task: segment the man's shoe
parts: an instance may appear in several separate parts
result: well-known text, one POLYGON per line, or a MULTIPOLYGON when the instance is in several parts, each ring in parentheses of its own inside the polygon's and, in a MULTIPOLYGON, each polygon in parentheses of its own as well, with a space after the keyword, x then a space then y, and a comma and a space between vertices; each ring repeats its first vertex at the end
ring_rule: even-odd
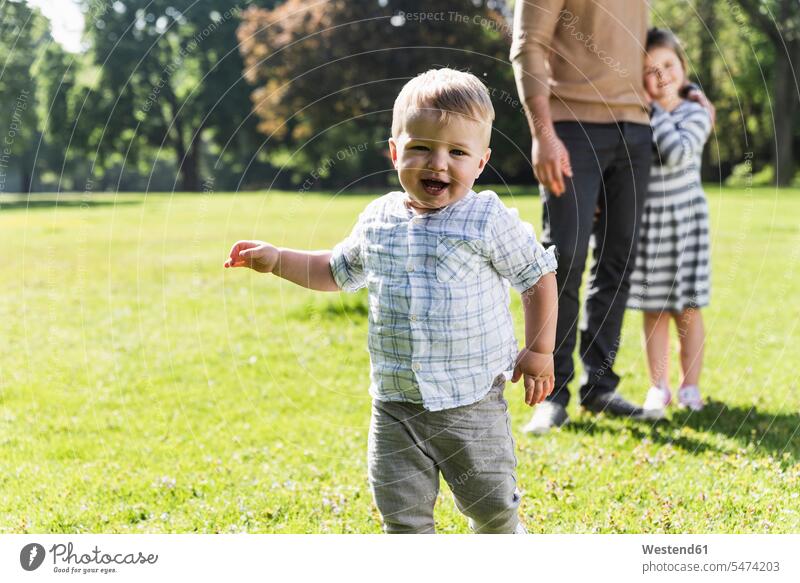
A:
POLYGON ((530 421, 522 430, 525 433, 529 433, 541 435, 546 433, 552 429, 560 427, 569 422, 569 418, 564 407, 558 403, 550 401, 544 401, 538 404, 530 421))
POLYGON ((582 407, 590 412, 599 413, 605 413, 609 415, 629 418, 639 420, 654 420, 662 418, 663 414, 659 416, 655 411, 647 411, 629 402, 613 390, 594 395, 592 398, 581 403, 582 407))

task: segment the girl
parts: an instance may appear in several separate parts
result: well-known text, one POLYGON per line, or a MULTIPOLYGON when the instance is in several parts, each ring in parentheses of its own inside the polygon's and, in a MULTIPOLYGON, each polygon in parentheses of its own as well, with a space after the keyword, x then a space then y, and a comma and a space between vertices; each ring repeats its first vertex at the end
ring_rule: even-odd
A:
POLYGON ((701 154, 712 125, 709 114, 701 105, 681 99, 679 91, 686 83, 686 58, 678 39, 668 30, 651 29, 647 35, 645 67, 645 88, 651 100, 651 123, 653 130, 654 158, 641 226, 628 307, 644 311, 644 333, 651 383, 643 408, 655 417, 662 417, 672 398, 669 386, 669 322, 675 320, 679 336, 682 379, 678 394, 678 403, 695 411, 702 409, 703 403, 698 386, 702 365, 705 334, 700 308, 708 305, 710 284, 708 209, 700 178, 701 154))

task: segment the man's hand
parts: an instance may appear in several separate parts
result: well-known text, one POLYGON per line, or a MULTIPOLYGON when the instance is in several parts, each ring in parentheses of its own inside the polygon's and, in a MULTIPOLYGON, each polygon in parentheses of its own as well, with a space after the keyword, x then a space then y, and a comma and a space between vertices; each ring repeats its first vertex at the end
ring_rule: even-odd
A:
POLYGON ((560 196, 565 191, 564 176, 571 177, 573 175, 568 151, 561 140, 557 136, 554 131, 548 130, 539 134, 533 141, 532 154, 532 160, 537 180, 556 196, 560 196))
POLYGON ((530 406, 540 403, 553 391, 555 382, 554 375, 553 353, 542 353, 534 352, 524 348, 518 355, 511 382, 516 382, 524 375, 525 395, 525 403, 530 406))
POLYGON ((273 273, 280 257, 280 253, 278 249, 272 245, 261 241, 238 241, 232 248, 230 252, 229 257, 224 263, 224 267, 248 267, 256 271, 263 273, 273 273))
POLYGON ((708 113, 711 119, 712 127, 715 125, 716 111, 714 105, 710 102, 705 94, 701 90, 691 87, 686 94, 686 99, 700 104, 708 113))

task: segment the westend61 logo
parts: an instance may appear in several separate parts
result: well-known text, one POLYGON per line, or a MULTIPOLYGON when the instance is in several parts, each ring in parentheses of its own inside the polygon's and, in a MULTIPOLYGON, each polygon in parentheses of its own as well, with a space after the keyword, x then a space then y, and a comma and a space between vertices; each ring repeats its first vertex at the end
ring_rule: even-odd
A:
POLYGON ((79 573, 83 574, 96 573, 106 574, 117 572, 116 568, 108 565, 118 565, 155 564, 159 558, 158 554, 129 553, 103 553, 97 545, 89 553, 76 554, 72 542, 66 544, 56 543, 46 552, 44 547, 37 543, 30 543, 24 546, 20 553, 20 565, 27 571, 33 571, 40 567, 45 559, 46 553, 50 554, 54 566, 53 571, 57 573, 79 573))

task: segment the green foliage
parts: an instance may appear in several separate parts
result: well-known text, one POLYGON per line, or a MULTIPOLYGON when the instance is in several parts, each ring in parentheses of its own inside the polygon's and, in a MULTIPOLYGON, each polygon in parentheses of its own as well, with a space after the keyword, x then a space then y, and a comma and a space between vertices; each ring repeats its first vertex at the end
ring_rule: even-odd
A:
MULTIPOLYGON (((15 301, 0 302, 0 326, 14 348, 0 352, 0 533, 378 532, 380 527, 368 487, 365 458, 370 405, 364 294, 318 294, 248 270, 223 270, 222 263, 235 238, 257 236, 288 247, 323 249, 344 238, 371 196, 333 197, 270 192, 184 196, 97 194, 87 202, 78 197, 0 199, 0 247, 8 252, 0 270, 0 294, 15 301)), ((713 303, 704 313, 708 336, 703 389, 711 404, 700 415, 674 411, 667 423, 653 425, 581 414, 575 401, 569 405, 573 425, 538 439, 519 433, 530 414, 517 384, 507 388, 516 448, 523 518, 531 532, 628 533, 795 533, 800 531, 800 397, 794 351, 800 340, 800 303, 782 300, 800 296, 799 192, 768 189, 737 191, 708 187, 713 253, 713 303)), ((637 401, 643 400, 649 383, 641 344, 641 315, 627 314, 616 369, 622 376, 621 393, 637 401)), ((455 509, 446 484, 435 509, 439 531, 467 533, 467 522, 455 509)), ((504 201, 539 226, 540 206, 535 197, 508 197, 504 201)), ((518 339, 522 331, 521 307, 517 294, 511 296, 518 339)))
MULTIPOLYGON (((386 154, 392 103, 404 81, 429 67, 447 65, 475 72, 490 87, 497 113, 491 165, 483 180, 529 182, 532 174, 528 161, 530 140, 508 62, 510 24, 500 13, 507 14, 507 2, 394 0, 362 2, 339 0, 320 2, 265 0, 236 5, 215 0, 124 0, 104 2, 85 0, 87 54, 68 54, 52 40, 47 19, 23 2, 6 0, 0 25, 0 51, 5 57, 0 79, 0 131, 7 133, 15 116, 20 118, 3 190, 200 189, 213 182, 215 189, 236 189, 267 185, 297 189, 381 187, 394 181, 386 154), (24 110, 15 111, 17 99, 23 93, 30 98, 24 110)), ((744 160, 752 161, 752 172, 785 184, 794 173, 794 147, 800 133, 796 62, 800 62, 800 5, 794 0, 660 0, 651 4, 653 24, 673 29, 683 40, 689 57, 691 78, 699 83, 717 107, 717 123, 704 155, 704 178, 721 183, 744 160)))
POLYGON ((250 115, 249 90, 242 80, 242 62, 238 52, 235 31, 239 21, 240 7, 209 0, 197 0, 178 10, 174 1, 121 0, 112 4, 88 2, 87 36, 91 43, 92 65, 98 70, 95 85, 83 94, 79 131, 88 153, 97 154, 97 164, 104 168, 114 163, 137 164, 145 161, 144 169, 160 159, 174 160, 180 172, 182 189, 200 191, 202 175, 209 177, 240 175, 244 172, 250 153, 256 148, 255 122, 250 115), (214 157, 203 169, 203 149, 206 144, 214 144, 214 157))
POLYGON ((748 160, 734 167, 732 172, 729 177, 725 180, 725 185, 729 187, 735 187, 744 188, 768 186, 774 182, 774 167, 768 164, 764 166, 757 172, 753 172, 752 165, 748 160))
POLYGON ((38 10, 32 9, 24 2, 3 2, 0 24, 0 54, 3 58, 0 70, 0 165, 0 191, 29 191, 33 178, 38 132, 38 123, 36 103, 37 89, 37 79, 32 73, 32 64, 51 40, 48 31, 48 23, 38 10))
POLYGON ((249 81, 257 85, 252 97, 260 120, 259 128, 268 138, 263 147, 286 167, 297 187, 341 186, 386 184, 390 175, 386 141, 390 136, 392 106, 400 88, 410 78, 432 67, 448 66, 473 72, 490 87, 496 111, 492 165, 504 178, 530 178, 530 167, 527 162, 530 140, 508 60, 511 27, 500 14, 480 2, 389 0, 385 2, 351 2, 340 0, 314 4, 291 0, 271 11, 251 9, 245 14, 239 36, 249 81), (327 160, 348 162, 337 166, 335 172, 324 173, 327 160), (366 149, 348 156, 351 147, 363 145, 366 149))
POLYGON ((769 107, 770 86, 763 75, 772 69, 774 49, 766 35, 751 25, 746 15, 733 0, 701 0, 690 5, 684 0, 661 0, 653 5, 653 25, 671 29, 682 40, 689 63, 689 78, 699 84, 717 109, 716 123, 704 155, 704 174, 709 181, 722 179, 732 170, 732 166, 749 157, 759 166, 769 160, 770 147, 774 149, 772 139, 772 112, 769 107))

